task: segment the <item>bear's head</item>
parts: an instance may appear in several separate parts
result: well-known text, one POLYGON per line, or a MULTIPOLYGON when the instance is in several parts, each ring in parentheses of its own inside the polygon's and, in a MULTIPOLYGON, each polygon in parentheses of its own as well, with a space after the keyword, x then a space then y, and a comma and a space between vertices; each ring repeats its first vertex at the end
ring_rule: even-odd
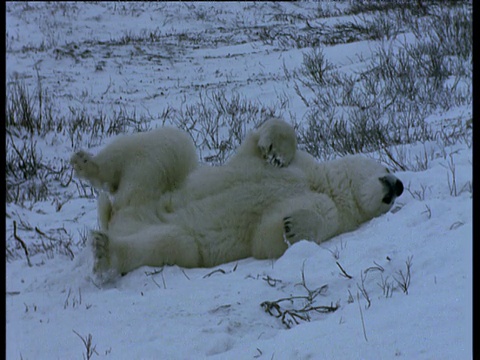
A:
POLYGON ((349 160, 350 178, 352 185, 353 195, 360 210, 368 217, 376 217, 389 211, 393 205, 396 198, 400 196, 403 192, 404 188, 403 184, 388 168, 376 161, 362 156, 352 156, 349 160))

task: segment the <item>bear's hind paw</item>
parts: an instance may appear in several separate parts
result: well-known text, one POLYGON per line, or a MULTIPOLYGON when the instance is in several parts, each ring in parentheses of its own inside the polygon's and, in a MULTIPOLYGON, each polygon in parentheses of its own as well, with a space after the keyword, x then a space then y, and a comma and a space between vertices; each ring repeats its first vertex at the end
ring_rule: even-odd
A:
POLYGON ((102 232, 98 231, 92 231, 92 243, 94 259, 94 263, 93 272, 96 273, 100 273, 105 271, 110 268, 109 244, 109 240, 107 235, 102 232))
POLYGON ((92 243, 94 259, 93 271, 96 284, 102 286, 113 281, 114 279, 118 278, 119 274, 117 270, 111 267, 111 264, 109 250, 109 241, 108 236, 104 233, 100 231, 92 231, 92 243))

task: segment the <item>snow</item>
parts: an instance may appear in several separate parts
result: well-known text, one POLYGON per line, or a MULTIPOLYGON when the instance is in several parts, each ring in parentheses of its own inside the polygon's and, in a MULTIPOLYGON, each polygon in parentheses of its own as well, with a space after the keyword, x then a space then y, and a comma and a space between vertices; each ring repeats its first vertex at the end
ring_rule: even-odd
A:
MULTIPOLYGON (((27 243, 44 247, 30 257, 31 267, 20 249, 6 263, 6 359, 73 359, 88 358, 137 359, 468 359, 472 358, 472 148, 463 142, 454 144, 413 144, 405 147, 405 156, 413 161, 427 155, 427 169, 397 172, 406 189, 391 212, 319 245, 306 241, 292 245, 279 260, 246 259, 209 269, 183 269, 176 266, 138 269, 112 283, 100 287, 92 278, 91 248, 83 243, 88 230, 97 227, 95 194, 79 195, 80 190, 71 184, 56 198, 23 205, 7 203, 6 240, 14 242, 13 221, 17 226, 17 235, 27 243), (328 313, 310 313, 310 321, 289 322, 290 329, 279 318, 269 315, 260 304, 294 296, 304 296, 320 288, 311 305, 339 307, 328 313), (47 239, 63 232, 74 240, 67 249, 47 239), (406 293, 399 287, 410 260, 411 281, 406 293), (89 355, 84 344, 89 334, 95 351, 89 355)), ((45 4, 7 3, 6 26, 7 34, 6 77, 21 79, 34 89, 39 79, 56 101, 58 114, 68 114, 70 106, 108 112, 120 105, 140 112, 159 113, 167 106, 179 107, 182 103, 197 101, 201 89, 218 89, 267 104, 277 103, 279 95, 289 98, 289 110, 300 122, 307 109, 285 77, 283 66, 291 70, 300 66, 304 49, 275 47, 261 41, 255 31, 277 24, 274 15, 284 12, 308 15, 320 8, 315 2, 285 3, 68 3, 45 4), (162 44, 109 45, 127 35, 140 36, 142 32, 158 34, 162 44), (186 35, 200 40, 180 41, 186 35), (60 50, 72 55, 58 55, 60 50)), ((362 41, 325 48, 328 60, 345 71, 356 71, 373 53, 376 42, 362 41)), ((58 158, 67 161, 73 150, 69 140, 38 139, 44 158, 58 158)), ((459 107, 427 118, 432 125, 471 118, 471 107, 459 107)), ((304 305, 305 298, 279 303, 283 310, 304 305)), ((322 10, 339 11, 345 4, 324 1, 322 10)), ((306 26, 298 20, 292 20, 292 28, 306 26)))

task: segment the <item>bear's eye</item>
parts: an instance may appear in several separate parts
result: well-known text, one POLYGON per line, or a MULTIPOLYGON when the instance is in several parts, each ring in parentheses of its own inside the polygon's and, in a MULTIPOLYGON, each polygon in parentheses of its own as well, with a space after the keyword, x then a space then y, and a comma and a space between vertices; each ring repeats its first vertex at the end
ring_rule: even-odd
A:
POLYGON ((390 174, 392 172, 387 168, 385 168, 386 172, 390 174))

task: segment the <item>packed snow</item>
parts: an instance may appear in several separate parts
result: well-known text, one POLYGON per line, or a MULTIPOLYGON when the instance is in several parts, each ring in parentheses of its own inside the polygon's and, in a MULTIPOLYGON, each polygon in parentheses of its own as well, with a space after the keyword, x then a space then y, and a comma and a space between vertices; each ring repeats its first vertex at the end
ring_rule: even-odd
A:
MULTIPOLYGON (((426 165, 415 171, 396 171, 406 189, 390 212, 319 245, 305 240, 293 245, 278 260, 258 260, 250 258, 212 268, 184 269, 173 265, 160 268, 142 267, 106 285, 97 284, 92 274, 93 257, 87 239, 89 229, 97 228, 95 192, 72 182, 65 186, 57 184, 57 192, 47 200, 6 204, 6 359, 15 359, 335 359, 472 359, 472 140, 452 144, 418 143, 403 147, 405 157, 426 165), (20 242, 27 245, 30 255, 28 260, 20 242), (308 306, 319 309, 300 312, 308 306)), ((81 108, 90 113, 115 111, 119 106, 148 116, 192 103, 209 90, 219 90, 273 106, 284 101, 286 117, 300 123, 307 109, 284 71, 300 67, 305 49, 269 43, 261 34, 283 24, 281 14, 295 14, 296 19, 307 19, 313 11, 341 12, 350 2, 248 3, 131 3, 127 2, 43 3, 10 3, 6 4, 6 64, 7 82, 22 80, 32 90, 40 84, 54 99, 56 116, 81 108), (158 37, 152 42, 130 41, 126 38, 158 37)), ((354 71, 370 58, 378 41, 362 40, 324 48, 329 60, 345 71, 354 71)), ((93 153, 110 140, 106 138, 97 143, 71 142, 62 132, 34 137, 44 159, 58 159, 66 163, 75 149, 88 147, 93 153)), ((428 121, 439 126, 453 120, 467 121, 472 118, 471 106, 463 105, 445 112, 432 114, 428 121)), ((291 29, 306 27, 305 20, 290 20, 291 29)), ((335 23, 351 16, 325 17, 325 23, 335 23)), ((313 21, 307 26, 319 26, 321 20, 313 21)))

